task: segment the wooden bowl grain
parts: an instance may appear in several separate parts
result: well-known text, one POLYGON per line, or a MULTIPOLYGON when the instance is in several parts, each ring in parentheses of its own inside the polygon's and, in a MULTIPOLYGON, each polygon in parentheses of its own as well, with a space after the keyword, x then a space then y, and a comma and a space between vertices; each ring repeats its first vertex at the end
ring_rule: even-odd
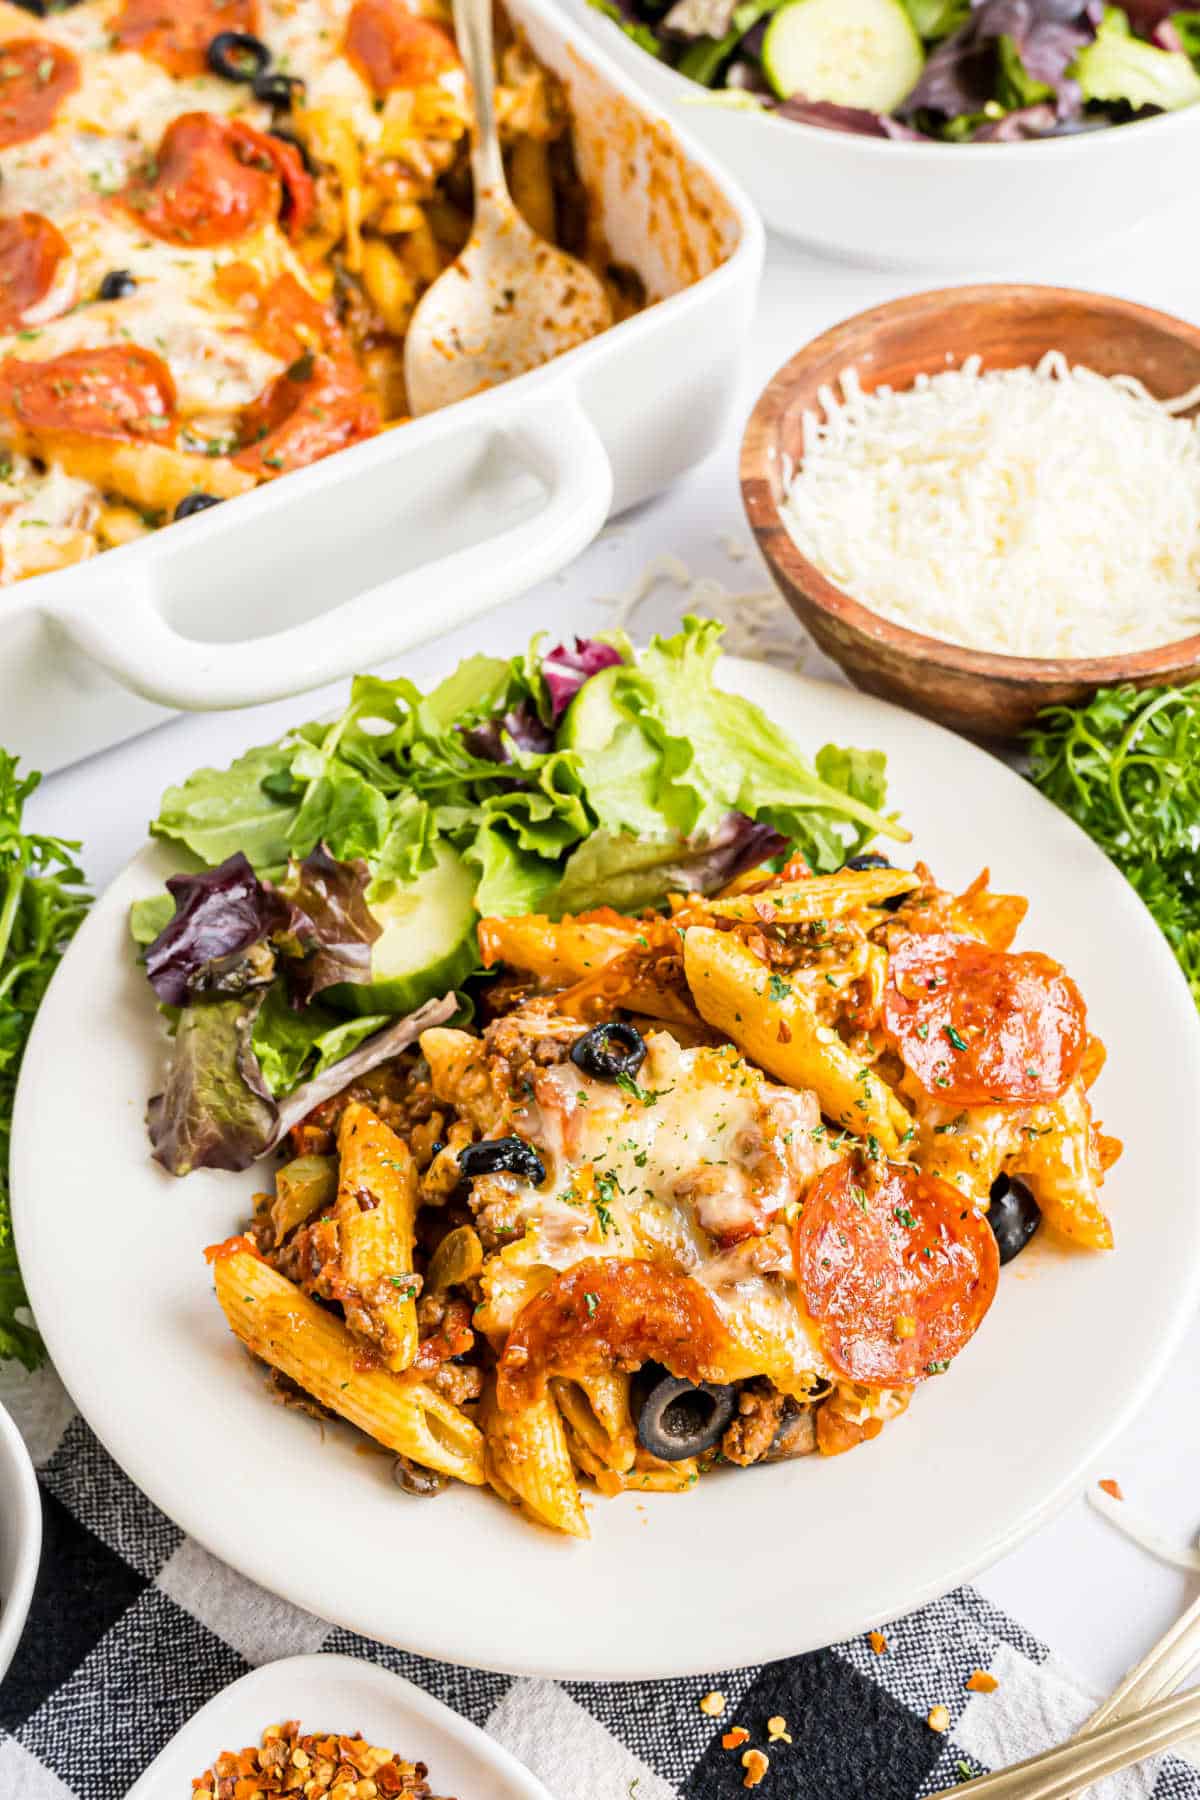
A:
POLYGON ((833 585, 793 542, 779 514, 788 475, 803 459, 803 414, 819 410, 818 392, 852 365, 868 392, 883 384, 905 389, 919 373, 959 366, 970 354, 980 355, 985 369, 1032 365, 1053 348, 1103 374, 1135 375, 1160 399, 1182 394, 1200 383, 1200 329, 1159 311, 1087 292, 1028 285, 990 284, 931 292, 889 303, 847 320, 811 343, 781 368, 762 393, 748 421, 741 449, 740 474, 745 509, 756 539, 786 600, 817 642, 856 685, 977 738, 1012 741, 1051 703, 1084 703, 1101 685, 1177 683, 1200 675, 1200 634, 1142 652, 1091 659, 1034 659, 988 653, 959 646, 893 624, 833 585))

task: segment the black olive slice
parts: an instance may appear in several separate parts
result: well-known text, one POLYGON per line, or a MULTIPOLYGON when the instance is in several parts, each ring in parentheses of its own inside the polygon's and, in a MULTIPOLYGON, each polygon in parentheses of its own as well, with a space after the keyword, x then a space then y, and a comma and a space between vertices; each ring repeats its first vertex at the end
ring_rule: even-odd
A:
POLYGON ((571 1061, 586 1074, 596 1079, 614 1081, 621 1075, 634 1078, 646 1056, 646 1045, 639 1031, 630 1023, 614 1021, 596 1026, 582 1035, 570 1049, 571 1061))
MULTIPOLYGON (((889 869, 893 866, 887 857, 877 852, 865 852, 848 859, 843 867, 859 872, 875 869, 889 869)), ((908 895, 900 894, 884 899, 879 903, 884 910, 895 911, 902 905, 908 895)))
POLYGON ((1029 1188, 1021 1179, 1002 1174, 993 1182, 990 1192, 990 1202, 986 1216, 997 1242, 1000 1263, 1004 1265, 1014 1259, 1027 1245, 1041 1223, 1042 1212, 1029 1188))
POLYGON ((393 1463, 393 1480, 402 1491, 411 1496, 421 1498, 435 1497, 449 1487, 449 1477, 424 1466, 400 1454, 393 1463))
POLYGON ((252 92, 257 100, 279 111, 288 111, 295 101, 303 96, 305 84, 301 78, 269 70, 253 77, 252 92))
POLYGON ((205 55, 209 69, 218 76, 229 81, 252 83, 265 72, 271 61, 271 52, 261 40, 251 34, 231 31, 217 33, 209 44, 205 55))
POLYGON ((197 492, 185 496, 177 505, 174 515, 176 520, 181 520, 220 504, 218 497, 202 492, 197 492))
POLYGON ((98 288, 98 298, 103 301, 112 301, 127 297, 137 290, 137 281, 130 271, 123 269, 109 270, 104 276, 98 288))
POLYGON ((541 1158, 533 1146, 516 1136, 488 1139, 465 1147, 458 1155, 459 1171, 468 1180, 480 1175, 502 1172, 511 1172, 536 1185, 544 1183, 546 1172, 541 1158))
POLYGON ((716 1446, 732 1419, 736 1405, 735 1387, 708 1383, 694 1385, 653 1364, 644 1366, 635 1385, 641 1399, 636 1431, 642 1447, 660 1460, 672 1462, 694 1457, 716 1446))
POLYGON ((313 175, 316 171, 309 152, 304 142, 290 131, 273 125, 269 134, 296 149, 299 154, 306 173, 313 175))
POLYGON ((760 1461, 769 1462, 794 1459, 814 1452, 816 1448, 815 1407, 799 1407, 794 1401, 788 1401, 770 1446, 760 1461))

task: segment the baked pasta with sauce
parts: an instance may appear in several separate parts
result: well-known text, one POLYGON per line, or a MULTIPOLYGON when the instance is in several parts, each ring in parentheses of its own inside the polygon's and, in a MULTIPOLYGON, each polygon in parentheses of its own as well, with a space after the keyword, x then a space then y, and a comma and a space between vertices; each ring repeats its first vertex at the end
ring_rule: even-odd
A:
POLYGON ((479 930, 484 963, 496 971, 478 1027, 426 1029, 415 1048, 323 1105, 292 1131, 293 1155, 243 1235, 211 1250, 217 1294, 231 1326, 289 1397, 349 1420, 396 1454, 400 1484, 427 1493, 451 1477, 491 1488, 536 1522, 586 1537, 580 1481, 604 1492, 686 1490, 719 1463, 744 1467, 808 1452, 836 1455, 876 1436, 926 1381, 944 1374, 987 1316, 1001 1271, 1040 1226, 1085 1250, 1112 1246, 1101 1185, 1121 1146, 1094 1122, 1087 1093, 1104 1060, 1075 983, 1049 956, 1011 948, 1026 902, 989 891, 986 875, 957 897, 939 888, 923 865, 907 874, 868 854, 836 875, 811 876, 799 860, 742 878, 716 898, 674 895, 668 914, 485 918, 479 930))
MULTIPOLYGON (((469 96, 443 0, 87 0, 38 16, 0 0, 0 583, 76 562, 349 446, 405 418, 402 342, 418 297, 464 246, 470 223, 469 96)), ((497 108, 514 197, 536 229, 589 259, 607 280, 617 319, 641 302, 633 274, 613 268, 590 233, 562 89, 512 34, 500 39, 497 108)))

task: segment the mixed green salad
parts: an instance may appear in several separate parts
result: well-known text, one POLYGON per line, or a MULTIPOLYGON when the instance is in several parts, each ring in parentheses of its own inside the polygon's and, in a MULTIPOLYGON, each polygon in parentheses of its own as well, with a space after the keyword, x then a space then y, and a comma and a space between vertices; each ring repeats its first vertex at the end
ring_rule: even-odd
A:
POLYGON ((866 136, 975 143, 1037 139, 1091 131, 1200 102, 1200 10, 1163 0, 1127 0, 1121 7, 1098 0, 591 0, 642 48, 708 90, 722 103, 768 110, 781 118, 866 136))
POLYGON ((0 748, 0 1361, 16 1359, 32 1370, 45 1354, 29 1314, 12 1235, 8 1177, 9 1149, 17 1079, 24 1051, 38 1006, 67 945, 85 915, 91 899, 74 857, 79 845, 29 833, 23 829, 23 808, 40 780, 38 774, 19 775, 16 759, 0 748))
POLYGON ((656 639, 636 658, 622 634, 547 647, 539 640, 510 660, 474 655, 428 694, 406 681, 360 676, 339 719, 306 725, 218 770, 204 768, 165 794, 151 832, 187 853, 189 866, 133 909, 132 932, 144 949, 147 976, 174 1029, 171 1068, 147 1115, 156 1158, 177 1175, 196 1167, 242 1168, 279 1141, 291 1122, 470 1000, 480 969, 476 927, 480 916, 655 907, 673 890, 712 892, 743 871, 797 849, 815 871, 832 871, 878 834, 907 837, 887 816, 884 754, 827 745, 809 763, 779 723, 714 683, 722 626, 689 618, 676 636, 656 639))

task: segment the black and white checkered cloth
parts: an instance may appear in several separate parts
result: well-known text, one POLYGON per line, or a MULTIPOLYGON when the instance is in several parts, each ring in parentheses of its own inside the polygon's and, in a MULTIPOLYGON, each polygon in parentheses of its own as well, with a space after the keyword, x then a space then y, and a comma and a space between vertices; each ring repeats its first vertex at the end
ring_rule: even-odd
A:
MULTIPOLYGON (((30 1379, 5 1374, 3 1391, 39 1467, 44 1513, 44 1557, 32 1612, 14 1665, 0 1687, 0 1800, 118 1800, 182 1724, 212 1695, 255 1665, 292 1654, 331 1651, 366 1658, 403 1674, 491 1733, 537 1773, 559 1800, 726 1800, 743 1793, 740 1755, 721 1748, 720 1735, 736 1721, 764 1746, 768 1717, 783 1716, 793 1741, 772 1745, 762 1800, 912 1800, 1066 1738, 1093 1705, 1045 1646, 968 1587, 887 1627, 884 1655, 863 1638, 779 1663, 688 1680, 613 1684, 533 1680, 458 1668, 387 1648, 304 1614, 235 1574, 178 1531, 119 1470, 75 1411, 51 1370, 30 1379), (706 1718, 697 1702, 711 1688, 728 1696, 723 1719, 706 1718), (965 1681, 977 1667, 997 1677, 991 1693, 967 1692, 965 1681), (939 1736, 925 1720, 939 1702, 950 1709, 950 1730, 939 1736)), ((1200 1800, 1200 1768, 1169 1757, 1093 1790, 1097 1800, 1200 1800)))

